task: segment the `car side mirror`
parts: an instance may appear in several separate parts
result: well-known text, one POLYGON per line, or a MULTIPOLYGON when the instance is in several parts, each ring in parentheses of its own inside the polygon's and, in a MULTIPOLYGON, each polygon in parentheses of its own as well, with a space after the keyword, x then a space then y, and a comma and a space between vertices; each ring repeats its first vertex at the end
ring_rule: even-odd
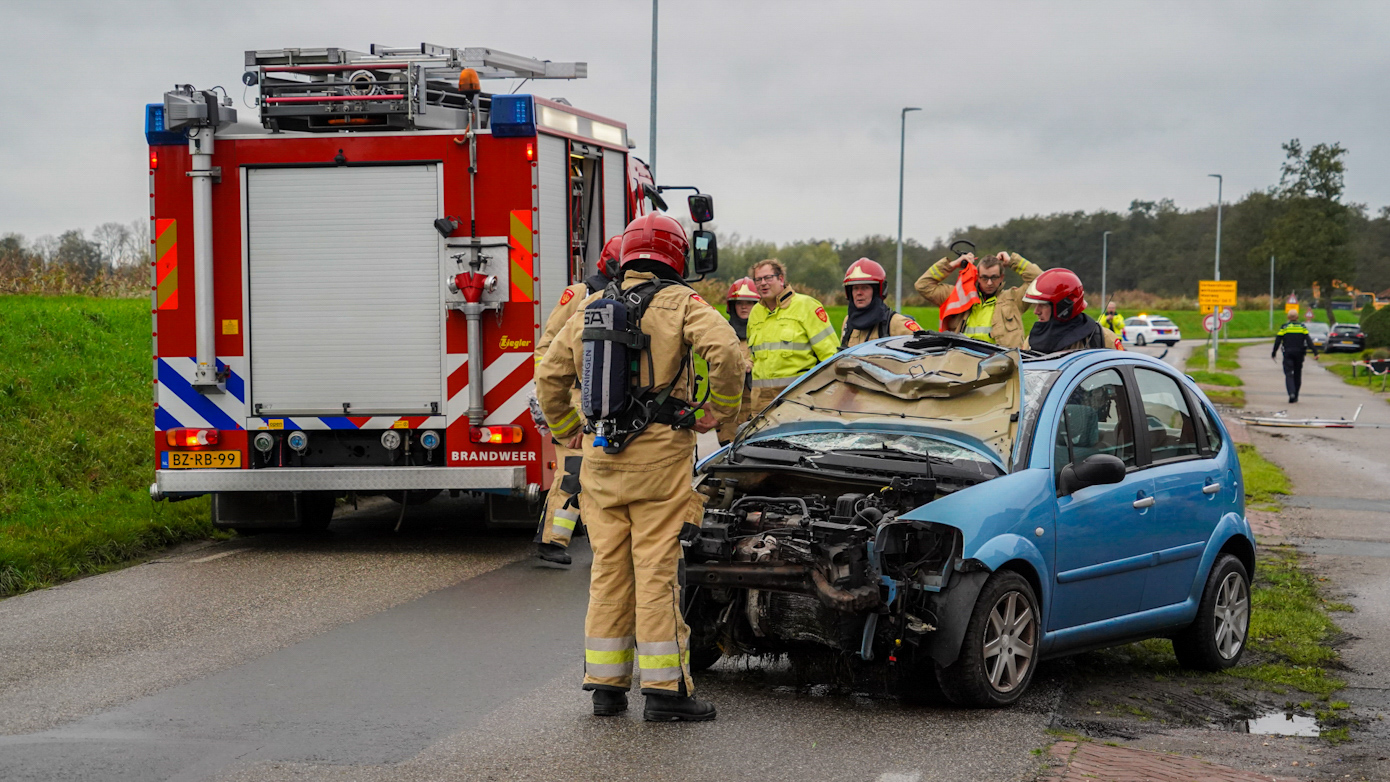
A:
POLYGON ((1109 454, 1093 454, 1079 463, 1068 464, 1060 472, 1058 482, 1061 495, 1069 495, 1089 486, 1121 483, 1127 474, 1124 462, 1117 457, 1109 454))
POLYGON ((688 204, 692 221, 698 224, 714 221, 713 196, 706 194, 695 194, 688 197, 688 204))
POLYGON ((713 232, 704 230, 697 230, 692 233, 691 252, 691 261, 692 271, 700 278, 717 272, 717 241, 716 236, 713 232))

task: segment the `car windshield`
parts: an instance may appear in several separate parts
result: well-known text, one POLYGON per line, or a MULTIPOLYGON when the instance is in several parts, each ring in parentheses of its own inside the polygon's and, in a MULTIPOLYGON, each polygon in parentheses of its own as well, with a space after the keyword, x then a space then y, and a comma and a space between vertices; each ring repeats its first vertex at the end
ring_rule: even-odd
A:
POLYGON ((785 435, 757 443, 762 444, 772 441, 821 452, 852 450, 880 450, 895 451, 911 455, 930 457, 950 461, 971 461, 990 464, 985 458, 977 452, 935 439, 914 435, 878 432, 817 432, 785 435))

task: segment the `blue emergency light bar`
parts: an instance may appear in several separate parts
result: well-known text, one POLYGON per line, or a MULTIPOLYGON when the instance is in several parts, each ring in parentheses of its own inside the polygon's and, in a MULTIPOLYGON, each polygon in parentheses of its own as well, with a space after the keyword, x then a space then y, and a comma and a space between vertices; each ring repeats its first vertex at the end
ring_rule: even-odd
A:
POLYGON ((164 104, 160 103, 146 104, 145 119, 145 134, 148 144, 152 146, 185 144, 188 140, 182 131, 166 129, 164 104))
POLYGON ((528 94, 493 95, 491 105, 491 129, 493 137, 527 137, 536 135, 536 115, 533 96, 528 94))

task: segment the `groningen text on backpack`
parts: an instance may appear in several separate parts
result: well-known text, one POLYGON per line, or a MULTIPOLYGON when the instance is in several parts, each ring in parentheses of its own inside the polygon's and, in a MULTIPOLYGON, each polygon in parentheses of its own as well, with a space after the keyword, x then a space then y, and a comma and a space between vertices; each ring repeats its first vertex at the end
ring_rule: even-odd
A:
POLYGON ((634 438, 653 423, 667 424, 675 428, 689 428, 695 423, 695 406, 671 395, 690 362, 688 354, 672 382, 660 391, 633 384, 640 373, 639 360, 646 354, 649 378, 654 380, 649 337, 641 331, 641 319, 654 297, 663 289, 680 283, 657 279, 623 291, 618 282, 609 283, 602 296, 585 307, 582 336, 584 351, 580 376, 582 412, 595 436, 594 445, 611 454, 618 453, 634 438))

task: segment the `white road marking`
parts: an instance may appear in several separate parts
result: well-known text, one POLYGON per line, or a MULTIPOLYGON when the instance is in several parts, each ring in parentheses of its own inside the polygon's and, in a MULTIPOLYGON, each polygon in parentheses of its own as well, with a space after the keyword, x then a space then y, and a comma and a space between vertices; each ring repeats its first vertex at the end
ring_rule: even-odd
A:
POLYGON ((196 559, 190 560, 189 563, 194 564, 203 563, 235 555, 250 550, 244 547, 229 550, 196 559))

